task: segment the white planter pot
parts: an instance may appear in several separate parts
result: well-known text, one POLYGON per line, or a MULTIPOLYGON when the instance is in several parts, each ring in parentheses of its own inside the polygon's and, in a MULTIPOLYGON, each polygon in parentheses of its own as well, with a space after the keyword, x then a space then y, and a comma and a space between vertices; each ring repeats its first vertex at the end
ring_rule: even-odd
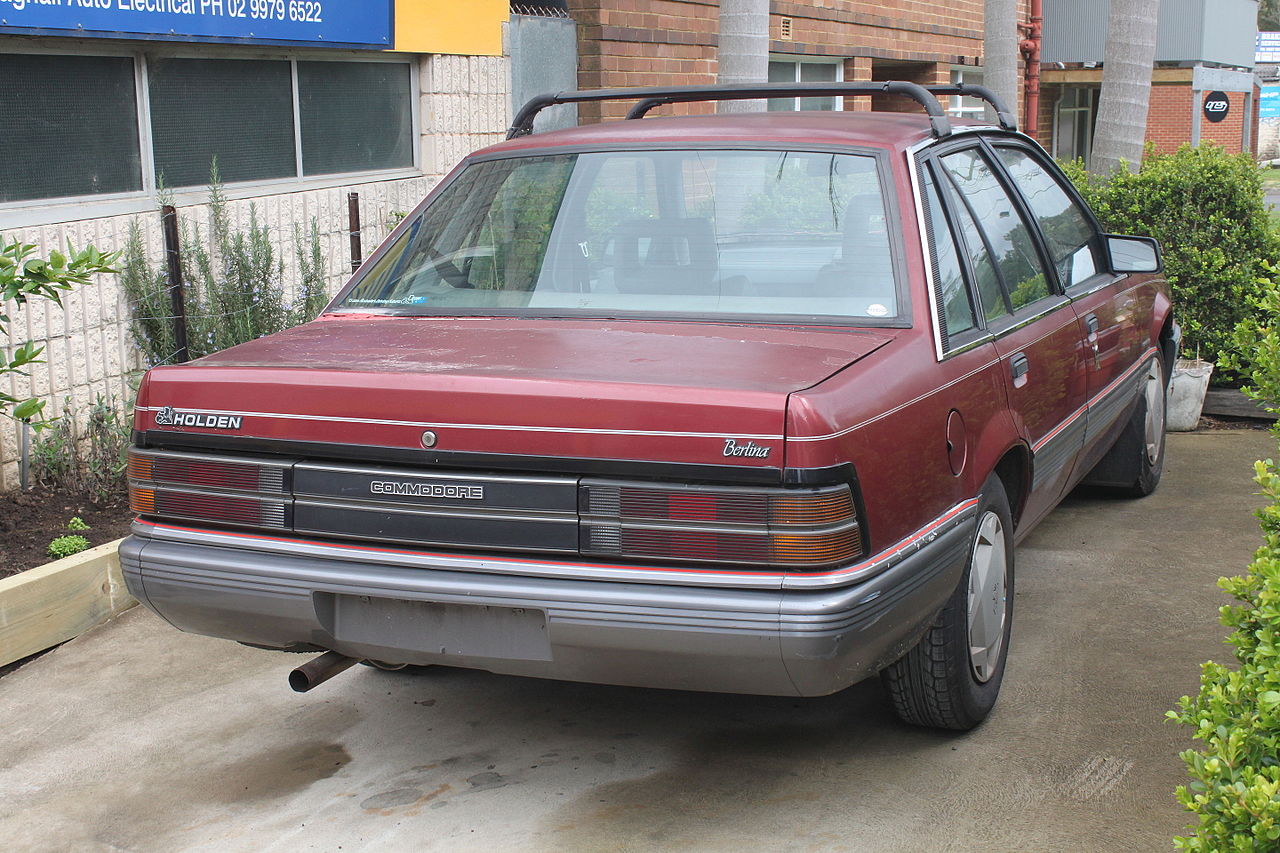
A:
POLYGON ((1194 430, 1198 423, 1212 372, 1214 367, 1212 363, 1194 359, 1177 359, 1168 391, 1168 407, 1166 425, 1168 431, 1186 432, 1194 430))

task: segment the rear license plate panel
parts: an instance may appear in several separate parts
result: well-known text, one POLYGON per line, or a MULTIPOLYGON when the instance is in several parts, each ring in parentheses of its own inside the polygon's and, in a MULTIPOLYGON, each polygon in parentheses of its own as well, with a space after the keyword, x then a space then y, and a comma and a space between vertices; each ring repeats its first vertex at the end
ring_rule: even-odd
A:
POLYGON ((552 660, 545 612, 535 609, 385 598, 369 596, 335 595, 333 615, 333 634, 340 641, 388 647, 419 650, 442 655, 521 660, 552 660))

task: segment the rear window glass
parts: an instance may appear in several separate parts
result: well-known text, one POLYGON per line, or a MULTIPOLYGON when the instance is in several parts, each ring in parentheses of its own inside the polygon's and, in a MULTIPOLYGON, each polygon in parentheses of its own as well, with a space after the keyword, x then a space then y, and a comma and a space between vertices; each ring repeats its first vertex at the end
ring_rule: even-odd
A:
POLYGON ((375 262, 343 293, 338 308, 396 313, 547 313, 596 316, 635 313, 829 316, 892 320, 902 313, 893 271, 888 222, 875 158, 863 155, 768 151, 648 151, 513 158, 474 163, 412 219, 375 262))

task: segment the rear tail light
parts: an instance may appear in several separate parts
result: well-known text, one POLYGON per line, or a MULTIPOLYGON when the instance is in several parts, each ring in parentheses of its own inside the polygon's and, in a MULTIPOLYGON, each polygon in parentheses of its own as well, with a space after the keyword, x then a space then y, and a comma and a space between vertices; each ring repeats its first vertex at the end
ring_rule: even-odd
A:
POLYGON ((130 506, 139 515, 207 521, 244 526, 285 529, 290 526, 291 497, 288 493, 286 480, 291 461, 260 460, 244 457, 222 457, 130 449, 128 466, 130 506))
POLYGON ((809 489, 765 489, 643 485, 603 481, 583 481, 580 494, 582 553, 618 557, 820 569, 852 561, 863 553, 863 543, 852 494, 848 485, 809 489))

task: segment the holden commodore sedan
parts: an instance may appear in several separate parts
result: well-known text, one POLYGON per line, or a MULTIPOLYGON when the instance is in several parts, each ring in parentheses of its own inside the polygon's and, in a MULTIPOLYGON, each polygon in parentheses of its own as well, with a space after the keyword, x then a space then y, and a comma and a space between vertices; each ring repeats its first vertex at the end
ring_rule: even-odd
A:
POLYGON ((151 369, 139 392, 129 472, 135 526, 120 551, 130 591, 177 628, 273 649, 324 653, 290 675, 303 691, 359 660, 383 667, 445 664, 527 676, 655 687, 798 696, 827 695, 879 673, 900 717, 914 724, 965 730, 983 721, 996 701, 1009 652, 1015 545, 1082 480, 1141 496, 1156 488, 1162 469, 1166 377, 1179 340, 1154 241, 1107 235, 1050 158, 998 108, 998 126, 948 121, 936 97, 962 91, 897 82, 578 92, 536 99, 518 116, 509 141, 472 154, 402 222, 314 322, 183 365, 151 369), (916 98, 926 114, 855 112, 644 117, 662 103, 821 94, 853 97, 887 92, 916 98), (530 134, 536 111, 554 102, 635 100, 629 120, 530 134))

